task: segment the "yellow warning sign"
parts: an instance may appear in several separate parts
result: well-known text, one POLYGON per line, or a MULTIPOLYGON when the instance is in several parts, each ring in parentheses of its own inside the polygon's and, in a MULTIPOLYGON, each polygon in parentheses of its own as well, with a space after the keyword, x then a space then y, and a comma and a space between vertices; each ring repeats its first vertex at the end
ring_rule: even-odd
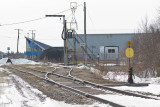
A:
POLYGON ((131 45, 131 41, 127 41, 127 45, 130 46, 131 45))
POLYGON ((127 48, 125 51, 126 57, 131 58, 134 56, 134 52, 132 48, 127 48))

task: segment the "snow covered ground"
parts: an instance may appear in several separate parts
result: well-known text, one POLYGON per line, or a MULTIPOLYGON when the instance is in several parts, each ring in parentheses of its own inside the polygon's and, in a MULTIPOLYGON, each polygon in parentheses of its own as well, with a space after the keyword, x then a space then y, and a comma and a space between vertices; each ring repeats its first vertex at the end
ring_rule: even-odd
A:
MULTIPOLYGON (((96 103, 92 105, 75 105, 67 104, 63 102, 56 101, 47 97, 40 91, 34 88, 24 81, 19 77, 11 73, 10 73, 8 77, 0 77, 1 78, 2 78, 7 81, 4 83, 0 83, 0 107, 20 107, 24 106, 39 107, 64 107, 62 106, 69 107, 106 107, 106 105, 102 104, 96 103), (22 88, 19 89, 17 88, 17 84, 22 88), (14 79, 15 81, 12 80, 14 79)), ((159 107, 160 103, 160 101, 159 100, 147 99, 136 97, 132 97, 119 94, 107 94, 105 95, 95 95, 97 96, 122 105, 129 107, 159 107)), ((123 90, 130 91, 134 93, 146 93, 151 94, 148 96, 154 97, 160 99, 160 97, 156 97, 159 96, 160 96, 160 78, 151 78, 147 79, 135 77, 135 83, 150 83, 149 86, 139 87, 132 87, 124 86, 114 87, 112 88, 123 90)), ((126 82, 127 80, 127 74, 125 73, 121 73, 117 76, 114 75, 112 71, 105 76, 103 77, 106 79, 108 79, 116 81, 122 81, 126 82)), ((25 59, 14 59, 11 61, 15 64, 40 64, 36 62, 35 62, 25 59)), ((0 65, 2 65, 6 64, 6 58, 0 60, 0 65)), ((80 66, 79 69, 88 69, 88 68, 84 66, 80 66)), ((0 72, 4 72, 2 68, 0 68, 0 72)), ((92 69, 90 70, 95 72, 97 71, 93 69, 92 69)))
POLYGON ((44 95, 43 94, 43 93, 36 89, 35 89, 32 87, 27 83, 17 76, 12 74, 9 77, 8 79, 14 78, 16 82, 20 89, 17 89, 17 87, 15 83, 13 83, 13 81, 10 83, 6 83, 0 84, 1 88, 3 85, 3 90, 1 90, 0 95, 0 107, 23 107, 27 106, 32 107, 54 107, 52 106, 59 107, 64 107, 62 106, 69 107, 90 107, 98 105, 99 104, 89 105, 91 106, 83 105, 73 105, 67 104, 63 102, 56 101, 49 98, 44 95))
MULTIPOLYGON (((154 78, 150 78, 146 79, 144 78, 140 78, 136 76, 135 77, 134 82, 137 83, 150 83, 149 86, 138 87, 130 86, 123 86, 111 87, 113 88, 122 90, 127 91, 128 91, 139 94, 139 93, 144 94, 149 94, 150 97, 154 97, 155 98, 160 99, 160 81, 160 77, 154 78), (159 97, 155 97, 158 96, 159 96, 159 97)), ((135 97, 129 97, 122 95, 106 95, 108 96, 101 95, 97 95, 100 97, 106 99, 110 101, 113 101, 119 104, 121 104, 128 107, 160 107, 160 102, 159 100, 147 99, 135 97)), ((127 82, 128 77, 127 73, 119 73, 119 75, 115 75, 113 72, 109 72, 106 76, 104 76, 105 79, 109 79, 115 81, 127 82)))
MULTIPOLYGON (((75 105, 67 104, 61 101, 56 101, 52 99, 51 99, 45 95, 40 91, 36 89, 35 89, 26 82, 21 79, 21 78, 7 71, 7 73, 9 73, 9 76, 5 77, 1 77, 0 78, 3 78, 4 81, 2 82, 0 82, 0 107, 36 107, 72 107, 96 107, 100 106, 102 107, 106 107, 106 105, 102 104, 96 103, 92 105, 75 105), (12 80, 14 79, 15 81, 12 80)), ((13 64, 39 64, 36 62, 25 59, 12 59, 13 64)), ((4 58, 0 60, 0 65, 4 65, 6 64, 7 58, 4 58)), ((5 72, 3 68, 0 67, 0 72, 5 72)))
MULTIPOLYGON (((25 59, 11 59, 12 63, 15 64, 39 64, 39 63, 29 60, 25 59)), ((0 60, 0 65, 5 65, 9 63, 6 63, 6 62, 8 58, 4 58, 0 60)))

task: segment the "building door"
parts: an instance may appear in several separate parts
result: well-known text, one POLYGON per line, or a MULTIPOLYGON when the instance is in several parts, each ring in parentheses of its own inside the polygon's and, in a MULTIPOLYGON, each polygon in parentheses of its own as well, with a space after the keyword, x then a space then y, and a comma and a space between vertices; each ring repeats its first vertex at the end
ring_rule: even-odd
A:
POLYGON ((112 61, 112 60, 116 61, 114 60, 118 60, 118 49, 119 51, 118 46, 106 46, 105 49, 105 56, 106 60, 112 61))

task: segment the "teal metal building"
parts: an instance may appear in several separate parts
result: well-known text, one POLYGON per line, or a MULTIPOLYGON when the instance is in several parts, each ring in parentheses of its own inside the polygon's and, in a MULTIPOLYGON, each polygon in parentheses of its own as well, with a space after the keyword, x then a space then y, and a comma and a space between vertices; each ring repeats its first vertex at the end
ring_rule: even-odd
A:
MULTIPOLYGON (((127 45, 127 41, 130 41, 132 38, 133 37, 137 35, 134 33, 118 33, 116 34, 88 34, 86 35, 87 47, 87 53, 94 59, 96 59, 96 57, 100 57, 100 60, 118 60, 120 59, 119 56, 120 51, 127 45)), ((77 55, 83 57, 85 53, 82 48, 84 48, 84 35, 82 34, 78 34, 73 37, 75 38, 69 38, 68 41, 68 50, 73 52, 70 52, 70 56, 73 56, 73 53, 76 49, 76 52, 75 53, 79 54, 77 55)))

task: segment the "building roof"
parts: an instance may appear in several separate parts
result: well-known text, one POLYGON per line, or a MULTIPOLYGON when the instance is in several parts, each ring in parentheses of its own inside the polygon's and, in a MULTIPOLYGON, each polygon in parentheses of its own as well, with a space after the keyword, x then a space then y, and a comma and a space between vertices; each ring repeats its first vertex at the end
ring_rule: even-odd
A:
MULTIPOLYGON (((39 46, 42 50, 45 50, 53 46, 50 46, 41 42, 34 40, 34 43, 39 46)), ((27 40, 32 41, 32 39, 27 37, 25 37, 27 40)))
MULTIPOLYGON (((90 36, 94 36, 97 35, 101 36, 108 35, 112 35, 116 36, 123 35, 137 35, 141 33, 97 33, 93 34, 89 33, 85 35, 90 36)), ((79 35, 83 35, 85 34, 77 34, 79 35)))

